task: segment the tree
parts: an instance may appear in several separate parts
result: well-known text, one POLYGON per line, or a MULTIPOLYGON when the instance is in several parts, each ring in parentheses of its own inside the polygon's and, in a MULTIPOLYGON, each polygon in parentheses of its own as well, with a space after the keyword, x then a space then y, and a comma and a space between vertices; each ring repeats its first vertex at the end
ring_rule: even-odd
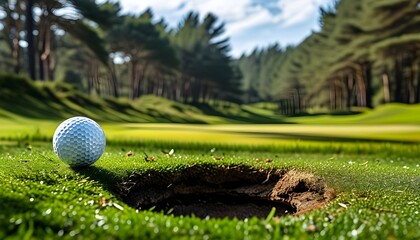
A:
MULTIPOLYGON (((37 23, 37 27, 38 33, 37 37, 40 68, 39 66, 40 79, 52 80, 54 77, 54 70, 56 62, 53 52, 54 37, 56 29, 61 29, 68 33, 83 44, 96 57, 105 65, 108 65, 108 54, 105 49, 103 40, 99 37, 97 32, 84 21, 88 19, 102 24, 108 20, 99 18, 99 7, 94 0, 72 0, 68 1, 52 0, 37 0, 35 5, 40 11, 39 19, 37 23), (58 15, 60 9, 66 9, 66 13, 58 15)), ((33 32, 29 32, 26 34, 33 34, 33 32)))
POLYGON ((28 68, 29 75, 31 79, 35 79, 36 77, 36 64, 35 57, 36 59, 35 53, 36 55, 35 48, 35 43, 34 36, 33 32, 35 28, 34 25, 34 19, 33 14, 34 0, 27 0, 26 5, 25 22, 27 35, 26 33, 26 40, 28 44, 27 50, 28 68))
POLYGON ((9 0, 0 0, 0 8, 5 14, 3 26, 3 32, 6 41, 9 46, 11 53, 13 65, 13 73, 20 73, 21 69, 21 49, 20 44, 21 40, 21 33, 23 30, 23 20, 22 22, 23 14, 23 2, 20 0, 13 1, 9 0))
POLYGON ((170 67, 176 67, 177 61, 174 51, 170 44, 168 39, 162 37, 156 27, 152 22, 152 14, 150 10, 145 11, 141 16, 127 15, 123 17, 123 21, 121 25, 114 25, 107 33, 107 40, 110 45, 111 51, 115 54, 119 54, 128 59, 131 67, 130 82, 130 89, 131 89, 129 97, 132 99, 139 97, 142 93, 141 84, 144 82, 146 74, 149 68, 170 67))
POLYGON ((208 14, 201 22, 198 13, 189 12, 173 33, 171 41, 176 50, 181 63, 179 73, 179 81, 176 82, 176 97, 179 101, 181 98, 186 102, 190 101, 196 103, 210 99, 224 99, 229 98, 234 99, 238 99, 235 93, 230 90, 234 89, 238 89, 240 84, 237 80, 235 70, 231 64, 231 60, 228 54, 229 50, 229 39, 222 37, 224 30, 224 23, 217 24, 218 18, 212 14, 208 14))

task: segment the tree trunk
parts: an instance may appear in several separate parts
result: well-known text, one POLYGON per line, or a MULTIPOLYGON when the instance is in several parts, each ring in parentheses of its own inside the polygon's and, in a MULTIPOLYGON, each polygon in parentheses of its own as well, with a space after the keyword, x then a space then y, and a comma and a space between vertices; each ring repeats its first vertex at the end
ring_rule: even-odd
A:
POLYGON ((366 83, 364 78, 363 67, 360 65, 358 65, 355 70, 356 76, 357 85, 357 89, 358 95, 357 93, 358 99, 358 106, 362 106, 363 107, 367 106, 366 89, 366 83))
POLYGON ((354 74, 353 70, 346 70, 347 73, 343 73, 344 82, 345 94, 345 106, 347 111, 350 111, 351 109, 353 97, 353 95, 355 84, 354 74))
POLYGON ((186 76, 183 80, 182 92, 181 94, 183 95, 182 99, 183 97, 183 102, 186 103, 187 103, 189 98, 190 98, 190 90, 191 82, 186 76))
POLYGON ((415 76, 414 63, 413 65, 414 60, 414 56, 410 56, 407 63, 408 63, 407 65, 409 69, 409 73, 407 77, 408 99, 408 103, 412 104, 415 103, 415 93, 414 80, 415 76))
POLYGON ((389 103, 390 101, 390 94, 389 77, 386 69, 382 74, 383 86, 384 103, 389 103))
POLYGON ((43 72, 43 79, 48 80, 46 81, 51 80, 50 71, 50 64, 51 44, 51 26, 48 20, 46 20, 44 24, 45 25, 44 27, 42 43, 42 52, 41 54, 42 68, 39 70, 43 72))
POLYGON ((92 71, 93 69, 94 83, 94 89, 96 93, 96 94, 100 96, 102 93, 102 89, 101 91, 102 84, 100 80, 100 75, 99 70, 98 61, 92 57, 93 67, 92 71))
POLYGON ((20 47, 19 45, 20 37, 18 33, 13 40, 13 65, 14 73, 18 74, 20 71, 20 47))
POLYGON ((130 79, 128 92, 129 96, 128 95, 129 99, 134 99, 134 93, 135 89, 134 88, 135 84, 135 80, 137 76, 137 62, 132 60, 131 63, 131 75, 129 79, 130 79))
POLYGON ((51 14, 51 9, 47 9, 43 11, 39 25, 40 26, 39 33, 39 40, 41 44, 40 59, 41 62, 39 72, 40 70, 40 79, 43 80, 51 80, 53 76, 50 76, 51 70, 50 72, 51 67, 50 65, 51 43, 51 24, 48 18, 49 18, 49 14, 51 14))
POLYGON ((13 42, 13 48, 12 52, 14 71, 16 74, 20 73, 21 66, 20 61, 21 53, 21 49, 19 43, 21 39, 20 37, 21 27, 21 22, 20 20, 21 16, 21 12, 22 10, 20 6, 20 0, 17 0, 14 7, 15 7, 14 12, 16 15, 17 13, 17 19, 14 19, 15 27, 14 25, 15 31, 13 42))
POLYGON ((111 60, 111 69, 110 67, 111 80, 110 78, 111 82, 110 84, 111 92, 112 96, 118 98, 120 95, 119 91, 118 80, 116 72, 114 63, 111 60))
POLYGON ((330 110, 334 110, 335 108, 335 93, 334 84, 332 79, 330 79, 329 90, 330 106, 330 110))
POLYGON ((36 78, 36 73, 35 50, 35 46, 34 37, 33 33, 34 29, 33 10, 34 0, 28 0, 26 6, 26 37, 27 35, 26 40, 28 44, 28 49, 27 47, 28 55, 27 53, 28 61, 28 69, 30 78, 33 80, 36 78))
POLYGON ((38 60, 39 68, 38 66, 39 79, 41 80, 45 80, 44 71, 44 64, 42 60, 42 54, 44 50, 44 46, 45 38, 44 40, 45 34, 45 26, 44 26, 46 21, 45 16, 41 15, 38 24, 38 33, 37 38, 38 60))
POLYGON ((300 88, 299 85, 296 89, 296 93, 297 111, 298 112, 300 113, 301 111, 301 95, 300 88))
POLYGON ((416 98, 416 103, 420 103, 420 60, 418 61, 417 74, 417 89, 416 93, 417 91, 416 98))
POLYGON ((403 102, 402 90, 403 74, 401 65, 402 59, 401 61, 401 56, 397 56, 395 57, 394 66, 395 80, 394 99, 395 102, 403 102))
POLYGON ((193 83, 191 89, 192 93, 191 91, 192 97, 192 102, 195 104, 199 102, 199 97, 201 89, 201 83, 196 79, 193 83))
MULTIPOLYGON (((87 73, 87 93, 90 94, 91 94, 93 88, 93 84, 92 67, 92 63, 90 63, 88 64, 87 73)), ((42 72, 41 70, 40 72, 42 72)))
POLYGON ((371 108, 373 107, 372 102, 372 63, 369 61, 367 61, 363 63, 364 76, 365 82, 365 99, 366 107, 371 108))

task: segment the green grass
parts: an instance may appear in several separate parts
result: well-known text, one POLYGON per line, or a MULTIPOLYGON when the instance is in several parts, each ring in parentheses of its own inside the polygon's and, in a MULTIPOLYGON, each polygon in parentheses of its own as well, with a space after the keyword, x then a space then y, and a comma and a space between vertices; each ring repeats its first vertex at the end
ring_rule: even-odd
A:
MULTIPOLYGON (((420 142, 420 125, 416 124, 388 124, 384 125, 358 124, 332 124, 328 125, 322 124, 315 125, 311 124, 221 124, 213 125, 150 123, 121 123, 101 122, 108 140, 111 141, 141 141, 190 142, 205 141, 209 143, 222 144, 248 143, 254 145, 276 145, 293 142, 292 140, 297 142, 302 140, 315 142, 319 141, 328 142, 352 142, 356 141, 397 142, 416 143, 420 142)), ((25 140, 51 140, 55 129, 64 119, 56 120, 36 120, 20 117, 15 119, 5 118, 0 118, 0 140, 16 139, 25 140)))
POLYGON ((420 105, 389 104, 360 114, 343 116, 331 115, 288 117, 278 116, 275 103, 263 103, 244 105, 221 102, 191 106, 152 96, 145 96, 134 102, 122 99, 99 99, 84 95, 65 85, 59 84, 32 83, 23 78, 0 75, 0 239, 94 239, 307 239, 420 239, 420 105), (300 215, 291 215, 280 219, 269 216, 265 219, 201 219, 193 217, 177 217, 147 210, 135 210, 123 203, 114 193, 115 187, 125 177, 134 172, 142 174, 152 169, 164 173, 176 172, 198 164, 214 167, 242 165, 258 169, 295 169, 321 176, 338 193, 337 198, 325 207, 300 215), (55 129, 63 119, 76 115, 83 115, 99 121, 107 137, 107 147, 101 159, 91 167, 83 169, 71 169, 57 158, 52 150, 51 141, 55 129), (146 163, 143 151, 157 160, 146 163), (175 154, 167 156, 161 152, 175 149, 175 154), (129 151, 135 152, 133 156, 127 157, 129 151), (268 164, 261 159, 272 159, 268 164))
POLYGON ((294 149, 287 146, 258 146, 238 145, 210 151, 215 145, 202 142, 194 147, 188 144, 166 145, 161 142, 161 146, 157 147, 155 142, 131 143, 121 143, 108 146, 102 158, 91 167, 80 170, 73 170, 56 158, 49 143, 32 143, 32 150, 28 150, 24 145, 18 146, 15 141, 0 146, 0 238, 33 239, 55 239, 60 236, 66 238, 78 237, 86 239, 101 238, 150 239, 190 238, 249 239, 291 238, 296 239, 337 239, 341 236, 348 238, 377 239, 418 239, 420 235, 418 228, 420 221, 420 168, 419 164, 420 146, 416 144, 365 143, 355 144, 347 143, 344 153, 338 153, 326 143, 312 145, 301 142, 294 149), (274 168, 297 169, 313 173, 324 178, 338 193, 338 197, 324 208, 296 216, 287 216, 281 219, 274 218, 264 219, 251 218, 244 221, 235 219, 201 219, 193 217, 176 217, 148 211, 138 211, 127 206, 113 194, 112 189, 123 177, 133 172, 143 172, 149 169, 172 172, 197 164, 205 164, 211 166, 244 165, 256 168, 274 168), (160 149, 175 148, 175 154, 169 157, 165 156, 160 149), (143 151, 157 159, 153 162, 144 161, 143 151), (134 156, 126 157, 126 151, 134 151, 134 156), (269 164, 256 159, 273 159, 269 164), (212 156, 223 156, 223 160, 215 160, 212 156), (371 149, 364 153, 353 149, 371 149), (309 225, 316 227, 315 231, 310 230, 309 225), (106 203, 101 205, 104 198, 106 203))
POLYGON ((361 124, 415 124, 420 124, 420 104, 412 105, 403 104, 395 103, 379 106, 372 110, 367 110, 360 114, 346 115, 338 116, 340 115, 326 115, 314 116, 292 117, 287 120, 296 123, 317 124, 361 124))
POLYGON ((87 95, 77 91, 70 85, 55 83, 33 82, 23 77, 14 75, 0 74, 0 119, 7 119, 11 121, 18 121, 29 118, 33 120, 53 120, 58 121, 72 116, 81 115, 89 117, 102 122, 143 123, 177 123, 210 124, 244 124, 248 123, 271 124, 285 123, 292 124, 332 125, 353 124, 363 124, 367 125, 380 124, 401 124, 420 125, 420 105, 390 104, 380 106, 373 110, 366 110, 362 113, 351 115, 339 115, 329 114, 312 116, 288 117, 279 115, 278 106, 273 103, 259 103, 244 105, 218 101, 207 104, 197 104, 193 106, 150 95, 143 96, 134 102, 126 99, 102 98, 87 95))
POLYGON ((32 82, 24 77, 0 73, 0 117, 9 119, 14 121, 23 118, 56 120, 78 115, 86 116, 104 122, 138 122, 151 123, 155 122, 207 124, 228 123, 277 123, 282 122, 283 117, 276 114, 272 111, 264 111, 260 113, 259 109, 226 102, 215 102, 211 105, 207 104, 199 104, 195 106, 180 103, 156 96, 146 95, 134 101, 130 101, 126 99, 101 98, 84 94, 76 90, 70 85, 59 83, 32 82))

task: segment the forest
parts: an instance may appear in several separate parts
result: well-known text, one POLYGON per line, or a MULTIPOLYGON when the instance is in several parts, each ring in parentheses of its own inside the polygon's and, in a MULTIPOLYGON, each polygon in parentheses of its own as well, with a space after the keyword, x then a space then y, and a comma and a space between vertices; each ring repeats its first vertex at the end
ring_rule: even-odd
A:
POLYGON ((283 114, 292 115, 305 112, 309 109, 326 109, 330 111, 350 111, 353 107, 372 108, 384 103, 395 102, 412 104, 420 102, 420 0, 346 0, 336 1, 326 8, 319 9, 321 15, 319 22, 321 28, 296 46, 282 46, 275 44, 261 49, 257 48, 250 54, 245 54, 235 60, 230 54, 230 44, 223 21, 213 14, 202 16, 195 12, 188 13, 175 28, 170 28, 164 19, 155 20, 152 8, 140 13, 123 13, 118 0, 99 3, 94 0, 0 0, 0 71, 26 75, 37 82, 68 83, 81 92, 97 96, 136 99, 148 93, 185 103, 207 103, 217 100, 243 103, 262 102, 276 102, 283 114))
POLYGON ((342 0, 325 9, 320 9, 321 13, 320 23, 322 29, 318 32, 314 32, 299 45, 282 48, 276 44, 263 49, 256 49, 249 55, 243 55, 237 62, 243 74, 242 82, 246 101, 276 101, 281 104, 284 113, 289 114, 304 112, 309 108, 322 107, 335 111, 347 111, 354 107, 366 107, 371 108, 384 103, 395 102, 411 104, 420 103, 420 1, 416 0, 342 0))

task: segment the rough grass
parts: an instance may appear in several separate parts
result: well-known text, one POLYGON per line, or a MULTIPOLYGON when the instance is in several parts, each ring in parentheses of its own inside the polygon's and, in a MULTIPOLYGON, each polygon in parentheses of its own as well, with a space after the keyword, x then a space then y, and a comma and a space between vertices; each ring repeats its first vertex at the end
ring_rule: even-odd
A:
MULTIPOLYGON (((312 145, 316 153, 306 152, 279 146, 267 152, 263 146, 251 148, 246 145, 238 145, 238 148, 222 149, 214 149, 214 145, 203 143, 195 148, 190 146, 179 144, 174 148, 175 153, 169 156, 161 151, 171 149, 174 145, 162 145, 158 149, 154 143, 112 145, 107 147, 104 156, 90 168, 75 170, 70 168, 56 158, 49 143, 34 143, 30 146, 10 143, 0 146, 0 238, 37 239, 54 239, 58 237, 90 239, 94 238, 159 239, 179 238, 264 239, 292 238, 297 239, 339 239, 339 237, 369 239, 418 239, 420 235, 418 228, 420 221, 419 213, 420 209, 419 145, 396 145, 388 143, 364 143, 347 145, 355 149, 363 145, 372 151, 368 153, 339 153, 320 144, 318 150, 312 145), (271 214, 265 219, 250 218, 245 220, 229 219, 201 219, 193 217, 176 217, 146 210, 138 211, 127 206, 113 194, 113 187, 124 177, 133 172, 142 173, 150 169, 175 172, 197 164, 204 164, 211 167, 243 165, 261 169, 296 169, 312 173, 325 179, 338 193, 338 198, 324 208, 300 215, 276 218, 271 214), (144 152, 154 157, 156 161, 145 161, 144 152), (387 146, 394 150, 389 152, 380 152, 387 146), (128 158, 127 151, 131 151, 135 154, 128 158)), ((298 147, 304 149, 308 146, 302 141, 298 147)))

